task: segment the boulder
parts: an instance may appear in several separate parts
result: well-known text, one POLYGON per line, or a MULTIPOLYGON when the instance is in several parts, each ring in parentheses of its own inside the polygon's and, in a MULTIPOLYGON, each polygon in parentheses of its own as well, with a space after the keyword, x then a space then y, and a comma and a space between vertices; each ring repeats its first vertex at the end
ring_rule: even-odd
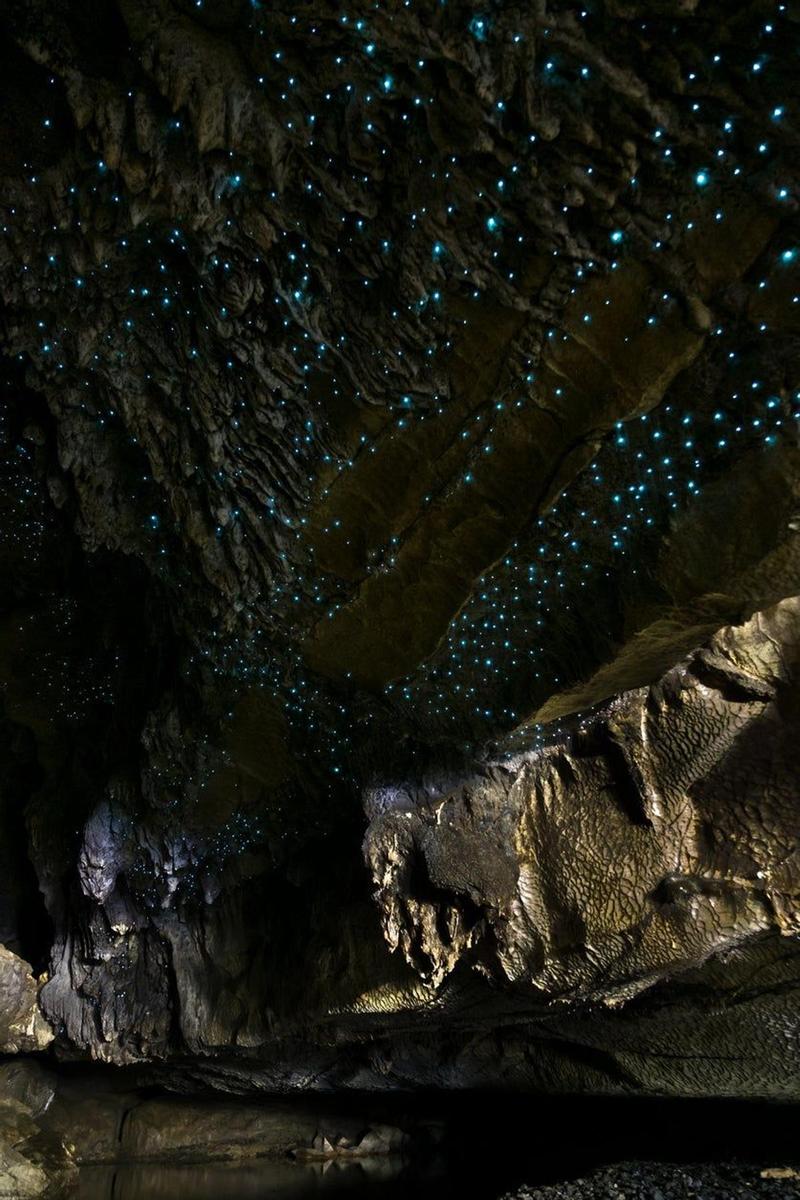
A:
POLYGON ((11 1053, 43 1050, 53 1039, 53 1031, 40 1010, 38 1000, 39 984, 32 974, 30 965, 4 946, 0 945, 0 1052, 11 1053))
POLYGON ((17 1099, 0 1099, 0 1200, 46 1200, 59 1194, 75 1179, 76 1168, 70 1150, 60 1138, 43 1130, 28 1107, 17 1099))

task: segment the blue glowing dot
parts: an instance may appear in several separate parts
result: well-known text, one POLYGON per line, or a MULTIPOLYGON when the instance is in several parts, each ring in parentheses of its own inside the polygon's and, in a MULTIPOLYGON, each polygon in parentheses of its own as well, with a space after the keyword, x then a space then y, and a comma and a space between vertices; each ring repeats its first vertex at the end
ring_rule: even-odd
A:
POLYGON ((468 26, 469 30, 477 40, 484 41, 489 27, 489 23, 485 17, 481 16, 474 16, 470 21, 468 26))
POLYGON ((613 231, 610 235, 610 239, 612 243, 617 244, 623 242, 624 234, 622 230, 617 229, 613 231))
POLYGON ((386 75, 381 82, 381 86, 383 91, 387 93, 391 91, 393 86, 393 79, 391 75, 386 75))
POLYGON ((705 187, 709 182, 710 178, 706 170, 699 170, 695 176, 695 184, 700 187, 705 187))
POLYGON ((496 232, 500 226, 500 219, 493 215, 486 218, 486 228, 491 232, 496 232))
POLYGON ((797 251, 794 249, 787 249, 781 253, 781 261, 786 264, 793 262, 797 256, 797 251))

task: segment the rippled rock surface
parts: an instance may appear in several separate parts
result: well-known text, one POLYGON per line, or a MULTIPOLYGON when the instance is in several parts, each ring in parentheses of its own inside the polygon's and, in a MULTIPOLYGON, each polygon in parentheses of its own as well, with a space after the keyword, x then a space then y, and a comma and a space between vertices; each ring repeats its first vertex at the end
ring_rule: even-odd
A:
POLYGON ((795 750, 799 733, 800 603, 792 599, 740 626, 726 629, 651 686, 620 695, 600 716, 582 722, 566 745, 491 761, 445 794, 409 807, 402 803, 372 820, 366 843, 389 945, 398 948, 425 979, 440 985, 462 960, 494 981, 547 997, 592 999, 613 1006, 681 969, 775 932, 790 938, 800 932, 800 861, 795 750))
POLYGON ((797 13, 784 3, 511 3, 263 4, 226 0, 0 0, 0 1046, 150 1070, 169 1086, 240 1092, 482 1086, 607 1093, 800 1097, 798 1006, 797 597, 800 593, 800 183, 796 102, 797 13))

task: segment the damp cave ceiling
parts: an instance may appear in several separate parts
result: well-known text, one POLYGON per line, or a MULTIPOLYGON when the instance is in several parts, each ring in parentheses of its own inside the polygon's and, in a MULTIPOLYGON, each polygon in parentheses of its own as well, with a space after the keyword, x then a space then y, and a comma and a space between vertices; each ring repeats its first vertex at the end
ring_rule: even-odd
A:
POLYGON ((437 3, 275 4, 164 0, 85 4, 3 0, 0 278, 4 367, 3 669, 8 714, 37 730, 46 761, 49 730, 84 727, 112 709, 146 751, 146 795, 207 779, 215 738, 233 768, 266 788, 289 778, 303 757, 323 787, 363 778, 378 744, 389 762, 398 747, 475 746, 510 734, 530 744, 552 722, 656 677, 717 627, 797 590, 799 253, 797 136, 798 16, 792 5, 771 3, 437 3))

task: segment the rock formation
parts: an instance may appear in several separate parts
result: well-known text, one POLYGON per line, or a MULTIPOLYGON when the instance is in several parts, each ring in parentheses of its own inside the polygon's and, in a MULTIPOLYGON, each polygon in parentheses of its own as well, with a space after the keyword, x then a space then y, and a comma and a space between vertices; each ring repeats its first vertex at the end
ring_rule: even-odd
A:
POLYGON ((372 820, 366 845, 381 904, 385 936, 423 977, 439 985, 465 960, 490 979, 549 998, 596 1000, 614 1006, 656 983, 712 956, 776 932, 787 937, 800 933, 800 871, 795 750, 800 728, 800 600, 793 598, 737 627, 725 629, 651 686, 621 695, 601 714, 578 725, 568 744, 489 762, 451 791, 412 807, 400 806, 372 820))
POLYGON ((0 945, 0 1053, 13 1053, 42 1050, 52 1041, 53 1035, 39 1008, 37 983, 30 973, 30 965, 5 947, 0 945))
POLYGON ((44 1071, 31 1067, 13 1065, 0 1067, 0 1196, 5 1200, 23 1200, 60 1195, 67 1186, 75 1180, 76 1168, 71 1146, 54 1130, 43 1127, 41 1120, 53 1099, 53 1090, 44 1071))
POLYGON ((800 1098, 800 819, 795 745, 800 729, 800 252, 795 13, 790 5, 676 0, 511 3, 263 4, 241 0, 0 0, 0 438, 0 1049, 139 1068, 166 1087, 247 1093, 489 1085, 566 1092, 800 1098))

